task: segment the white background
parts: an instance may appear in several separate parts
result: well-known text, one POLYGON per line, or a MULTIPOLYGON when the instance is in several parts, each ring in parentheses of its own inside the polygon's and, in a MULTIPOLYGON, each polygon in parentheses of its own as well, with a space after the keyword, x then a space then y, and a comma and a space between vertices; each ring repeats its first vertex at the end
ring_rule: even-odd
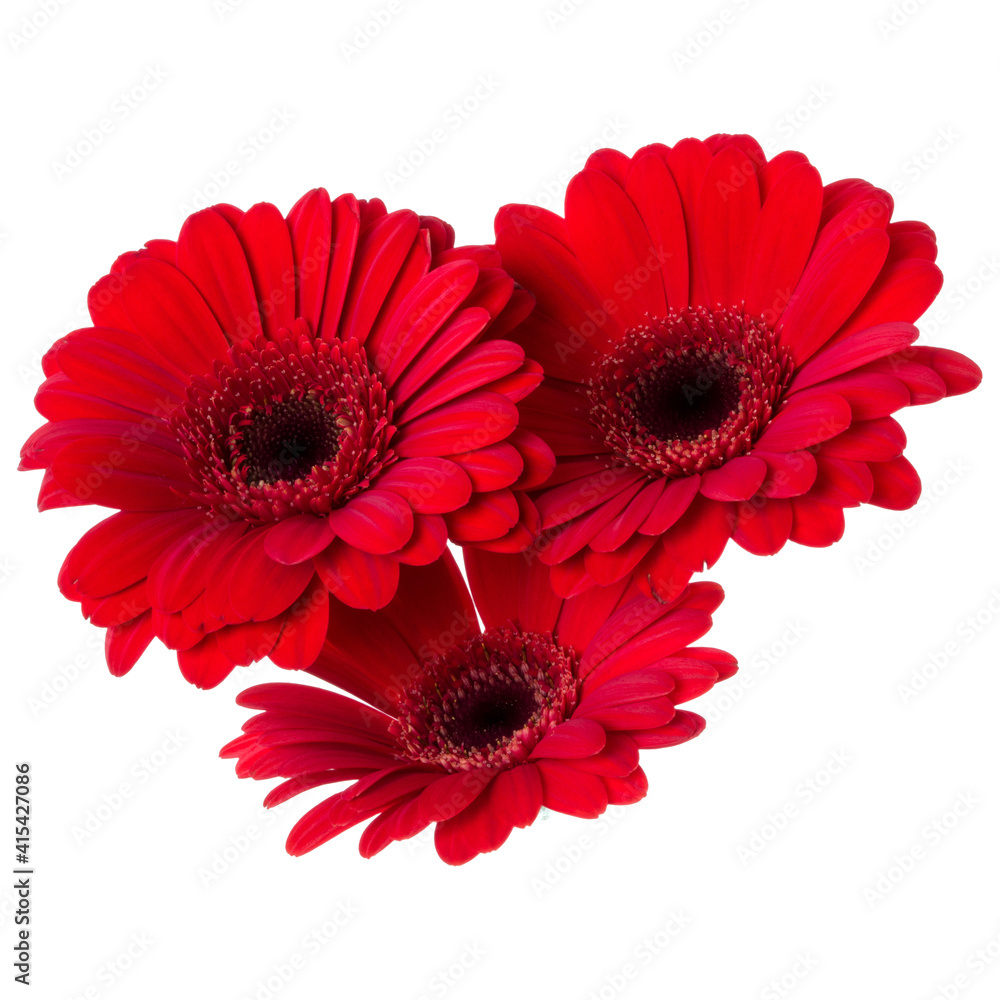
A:
MULTIPOLYGON (((34 786, 34 996, 135 998, 576 997, 680 998, 995 997, 1000 987, 1000 843, 997 502, 996 344, 998 223, 996 5, 970 0, 881 1, 563 2, 556 0, 398 0, 364 49, 346 50, 382 1, 65 0, 46 24, 43 1, 5 0, 0 18, 0 90, 4 102, 0 240, 4 468, 2 769, 12 786, 14 760, 31 760, 34 786), (791 146, 807 153, 827 181, 860 175, 896 193, 896 218, 927 220, 937 231, 946 283, 925 339, 970 353, 987 373, 979 392, 902 414, 927 497, 911 516, 870 508, 848 512, 847 538, 831 550, 787 549, 771 560, 730 549, 710 575, 729 591, 710 641, 739 655, 743 672, 701 701, 710 729, 691 745, 645 754, 649 797, 594 824, 554 814, 463 869, 442 865, 426 837, 365 862, 356 855, 356 830, 301 860, 285 856, 283 836, 316 794, 262 817, 263 785, 239 780, 216 754, 248 714, 232 702, 241 686, 280 674, 265 664, 205 693, 188 686, 163 648, 152 648, 126 679, 112 679, 102 663, 101 636, 55 588, 62 555, 98 515, 92 507, 36 514, 37 474, 13 474, 17 447, 39 422, 31 406, 40 353, 56 336, 85 323, 85 292, 119 253, 154 237, 175 237, 186 211, 210 201, 274 201, 283 211, 316 184, 441 216, 455 224, 460 242, 490 242, 494 210, 506 200, 557 204, 569 174, 600 143, 625 149, 722 131, 754 133, 771 153, 791 146), (956 655, 906 704, 899 688, 949 644, 956 655), (405 180, 391 177, 437 127, 446 137, 405 180), (131 793, 93 835, 82 826, 123 783, 131 793), (76 165, 68 151, 105 117, 113 127, 76 165)), ((0 888, 4 981, 11 977, 11 890, 0 888)))

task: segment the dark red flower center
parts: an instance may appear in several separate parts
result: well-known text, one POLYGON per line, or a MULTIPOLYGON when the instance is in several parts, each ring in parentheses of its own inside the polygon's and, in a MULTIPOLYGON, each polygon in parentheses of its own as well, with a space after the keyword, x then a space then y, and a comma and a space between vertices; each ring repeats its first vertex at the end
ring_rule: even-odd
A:
POLYGON ((588 390, 593 423, 603 432, 608 447, 624 460, 650 474, 675 478, 706 471, 748 451, 767 423, 791 376, 792 361, 761 318, 752 317, 740 310, 687 307, 632 329, 598 364, 588 390))
POLYGON ((524 761, 550 727, 564 720, 575 703, 577 692, 575 653, 557 645, 550 635, 520 632, 512 628, 495 628, 452 650, 421 665, 421 673, 402 698, 393 727, 400 746, 400 758, 413 762, 435 763, 452 772, 478 767, 509 767, 524 761))
POLYGON ((246 476, 249 481, 272 485, 281 480, 296 480, 308 475, 315 466, 324 464, 334 457, 338 449, 340 431, 334 414, 319 397, 308 395, 293 397, 273 404, 252 414, 249 422, 232 435, 234 451, 242 452, 246 463, 246 476))
POLYGON ((369 369, 364 350, 355 341, 326 343, 303 335, 278 342, 264 341, 234 345, 226 362, 218 362, 213 375, 191 380, 187 402, 173 414, 172 424, 185 449, 190 470, 199 488, 195 498, 228 514, 259 521, 273 521, 301 512, 325 515, 365 488, 373 477, 395 459, 389 443, 393 434, 392 405, 378 376, 369 369))

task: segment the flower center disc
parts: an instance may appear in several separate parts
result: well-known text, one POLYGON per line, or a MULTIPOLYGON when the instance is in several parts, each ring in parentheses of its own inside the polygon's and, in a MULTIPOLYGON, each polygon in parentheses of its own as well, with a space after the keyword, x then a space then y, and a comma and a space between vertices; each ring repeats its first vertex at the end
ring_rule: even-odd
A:
POLYGON ((422 665, 422 673, 403 695, 393 727, 400 749, 400 758, 413 762, 434 763, 454 772, 483 766, 510 767, 526 759, 548 729, 564 719, 576 701, 575 654, 556 645, 550 636, 520 632, 512 628, 496 628, 422 665))
POLYGON ((629 330, 613 352, 600 360, 588 390, 592 421, 603 433, 608 447, 626 461, 652 475, 676 478, 711 469, 748 450, 767 423, 791 375, 792 362, 763 321, 735 309, 709 311, 702 307, 688 307, 629 330))
POLYGON ((294 340, 291 335, 279 343, 262 339, 234 346, 226 362, 218 362, 213 376, 194 379, 188 389, 188 400, 172 415, 172 425, 185 450, 189 468, 200 489, 195 498, 225 513, 257 521, 274 521, 302 512, 325 515, 365 488, 373 477, 396 458, 388 445, 395 431, 391 421, 393 408, 377 375, 369 370, 364 350, 355 341, 324 343, 303 334, 294 340))
POLYGON ((247 426, 233 435, 233 442, 245 455, 247 481, 271 485, 281 480, 296 480, 308 475, 313 468, 331 460, 336 455, 340 433, 334 414, 325 407, 322 400, 312 395, 300 398, 292 397, 272 405, 262 411, 253 413, 247 426))

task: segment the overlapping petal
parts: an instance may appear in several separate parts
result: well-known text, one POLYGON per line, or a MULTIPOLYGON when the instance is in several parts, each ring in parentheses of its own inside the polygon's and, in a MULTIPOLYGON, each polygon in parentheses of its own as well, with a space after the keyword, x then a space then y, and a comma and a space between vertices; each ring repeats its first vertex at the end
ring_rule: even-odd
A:
MULTIPOLYGON (((730 539, 753 553, 776 553, 789 539, 807 545, 830 545, 843 532, 843 508, 867 502, 897 508, 917 501, 920 480, 901 456, 904 440, 890 416, 903 408, 974 389, 982 374, 970 359, 943 348, 916 346, 917 322, 941 287, 934 233, 922 223, 892 221, 892 197, 861 179, 826 184, 802 153, 786 152, 769 159, 750 136, 721 135, 641 148, 632 158, 606 149, 596 153, 568 186, 564 217, 525 205, 505 205, 496 217, 496 245, 505 266, 537 299, 536 310, 510 336, 545 367, 546 382, 524 405, 522 427, 545 439, 558 458, 551 481, 531 493, 542 519, 535 555, 552 566, 552 584, 565 596, 628 574, 669 600, 696 573, 714 564, 730 539), (656 331, 698 325, 724 331, 739 322, 783 365, 762 380, 778 390, 743 393, 736 408, 729 399, 705 420, 723 436, 710 441, 702 430, 659 437, 639 420, 611 435, 602 405, 619 419, 621 393, 655 382, 656 331), (725 429, 750 401, 759 401, 761 420, 741 438, 725 429), (664 473, 652 468, 657 446, 675 463, 664 473), (644 464, 636 461, 633 444, 644 437, 651 441, 644 464), (611 365, 608 404, 601 404, 601 378, 611 365)), ((681 425, 690 412, 666 395, 660 402, 681 425)), ((652 402, 642 419, 660 420, 652 402)))
POLYGON ((48 422, 23 446, 22 468, 46 470, 38 503, 42 509, 91 503, 118 510, 84 537, 69 555, 60 577, 61 590, 108 630, 108 659, 116 673, 125 672, 154 636, 179 652, 183 674, 201 687, 216 684, 235 666, 269 655, 284 666, 307 666, 330 616, 329 599, 367 610, 386 605, 394 594, 401 565, 424 565, 438 558, 448 540, 515 550, 529 543, 539 519, 523 491, 549 476, 554 458, 539 436, 519 430, 519 404, 542 379, 539 365, 505 334, 522 320, 533 303, 500 266, 499 252, 489 247, 454 247, 454 232, 440 220, 316 189, 299 200, 286 217, 273 205, 262 203, 245 212, 223 204, 197 213, 185 221, 177 241, 158 240, 119 258, 89 294, 94 326, 68 333, 47 353, 36 406, 48 422))
MULTIPOLYGON (((706 633, 723 593, 716 584, 696 583, 668 604, 621 582, 565 601, 551 593, 546 566, 519 556, 466 549, 465 558, 471 594, 449 554, 425 569, 403 568, 396 597, 379 613, 340 607, 323 652, 309 672, 353 695, 297 684, 261 684, 240 694, 238 703, 257 712, 221 753, 237 760, 237 775, 261 779, 284 778, 264 801, 271 806, 316 786, 341 782, 347 786, 313 807, 291 828, 287 851, 299 856, 366 821, 359 848, 365 858, 434 824, 434 844, 442 860, 457 865, 500 847, 515 829, 531 825, 542 806, 578 817, 597 817, 611 804, 633 803, 645 795, 648 784, 639 763, 639 747, 667 747, 694 738, 705 724, 698 715, 677 707, 736 672, 736 660, 722 651, 691 645, 706 633), (413 738, 422 716, 414 716, 414 691, 433 692, 446 699, 464 683, 453 667, 487 648, 515 652, 522 666, 537 648, 548 648, 541 693, 557 671, 570 669, 561 708, 529 733, 508 718, 511 733, 493 728, 519 689, 502 686, 498 702, 485 702, 465 743, 448 742, 448 724, 439 719, 426 738, 413 738), (472 746, 485 733, 491 741, 485 751, 472 746), (481 633, 476 611, 487 626, 481 633), (504 757, 504 746, 519 752, 504 757)), ((475 691, 489 689, 489 662, 480 659, 475 691)), ((496 678, 514 677, 515 660, 502 660, 496 678)))

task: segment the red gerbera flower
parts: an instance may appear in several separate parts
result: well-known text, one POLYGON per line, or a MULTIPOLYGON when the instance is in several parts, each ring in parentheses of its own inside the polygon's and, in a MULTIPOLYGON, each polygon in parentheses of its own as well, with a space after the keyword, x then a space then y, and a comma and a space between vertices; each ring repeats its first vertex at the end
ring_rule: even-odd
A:
POLYGON ((287 778, 264 799, 270 807, 310 788, 336 782, 352 783, 307 812, 287 837, 288 853, 300 856, 359 823, 372 819, 361 837, 360 852, 365 858, 436 823, 435 843, 442 860, 457 865, 503 844, 514 827, 530 826, 542 806, 586 819, 600 815, 609 804, 628 804, 644 797, 648 784, 639 763, 639 749, 677 745, 699 734, 705 720, 677 707, 736 671, 735 659, 720 650, 686 646, 706 633, 723 593, 715 583, 696 583, 669 605, 619 584, 564 601, 552 595, 546 566, 523 557, 466 550, 465 559, 476 607, 450 554, 425 568, 404 567, 396 598, 378 614, 339 607, 329 642, 311 672, 356 695, 361 701, 315 687, 277 683, 252 687, 237 699, 242 706, 262 710, 220 754, 237 758, 240 777, 287 778), (476 608, 486 627, 480 632, 476 608))
POLYGON ((552 584, 565 595, 633 573, 668 596, 719 557, 730 538, 752 553, 774 554, 789 540, 820 547, 841 538, 845 507, 868 503, 899 510, 915 504, 921 487, 916 472, 902 454, 906 438, 892 412, 971 390, 982 378, 977 365, 954 351, 914 345, 917 321, 942 286, 933 231, 919 222, 891 222, 891 195, 857 178, 825 185, 802 153, 784 152, 769 160, 750 136, 716 136, 642 148, 631 158, 610 149, 596 152, 568 186, 564 219, 543 209, 509 204, 496 217, 497 244, 505 269, 537 297, 537 310, 511 335, 545 368, 546 381, 523 407, 522 426, 538 431, 558 457, 556 473, 535 497, 543 525, 539 557, 553 566, 552 584))
POLYGON ((395 593, 400 564, 429 564, 453 541, 518 551, 529 540, 538 516, 519 490, 540 483, 551 469, 551 455, 539 439, 518 429, 517 402, 540 381, 540 368, 503 334, 530 309, 530 299, 502 270, 492 247, 453 248, 453 231, 441 221, 343 195, 332 202, 322 188, 306 194, 286 217, 266 202, 244 212, 224 204, 189 217, 176 242, 158 240, 120 258, 89 294, 93 326, 67 335, 48 352, 36 405, 48 422, 24 446, 22 468, 44 468, 40 509, 92 503, 120 510, 85 534, 64 563, 59 586, 95 624, 107 628, 107 659, 113 674, 127 672, 155 635, 176 651, 184 677, 205 688, 216 684, 235 666, 267 656, 285 668, 308 665, 326 638, 328 593, 357 608, 381 608, 395 593))

